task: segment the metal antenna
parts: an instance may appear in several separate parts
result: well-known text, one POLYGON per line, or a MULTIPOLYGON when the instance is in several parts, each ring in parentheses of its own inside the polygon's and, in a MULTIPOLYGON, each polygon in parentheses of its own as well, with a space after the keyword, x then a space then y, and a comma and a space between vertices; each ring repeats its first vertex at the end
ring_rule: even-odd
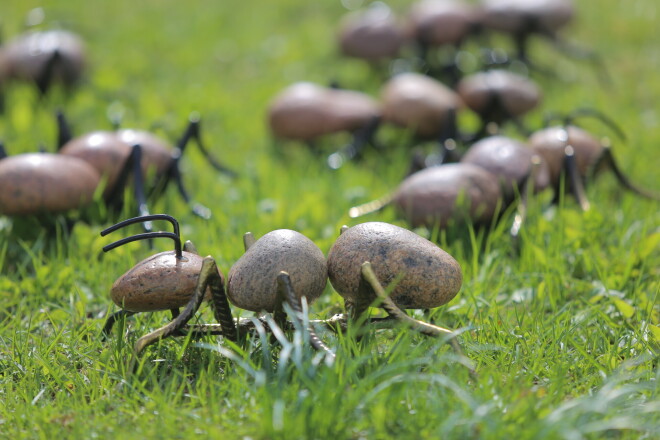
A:
POLYGON ((151 232, 140 234, 122 239, 103 247, 103 251, 106 252, 124 244, 134 241, 160 237, 167 237, 173 239, 175 243, 176 258, 182 258, 182 246, 180 236, 180 230, 178 221, 172 216, 165 214, 151 214, 132 218, 125 220, 107 228, 100 233, 101 236, 105 236, 117 230, 129 225, 139 223, 156 220, 165 220, 170 222, 173 226, 174 232, 151 232))
POLYGON ((612 119, 600 111, 592 108, 588 108, 578 108, 567 115, 564 120, 565 126, 572 124, 574 120, 583 117, 591 117, 597 119, 613 131, 621 141, 626 142, 626 136, 622 128, 612 119))

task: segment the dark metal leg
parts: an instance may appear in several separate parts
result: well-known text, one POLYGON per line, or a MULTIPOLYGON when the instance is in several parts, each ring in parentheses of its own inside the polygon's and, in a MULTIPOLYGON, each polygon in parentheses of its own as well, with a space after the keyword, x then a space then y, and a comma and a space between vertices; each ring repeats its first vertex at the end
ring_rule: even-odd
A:
POLYGON ((381 123, 381 118, 376 116, 363 127, 357 130, 354 134, 353 140, 347 145, 340 150, 330 155, 327 160, 328 166, 333 169, 339 169, 346 162, 354 158, 359 158, 362 154, 365 148, 365 146, 373 140, 376 132, 381 123))
POLYGON ((171 170, 171 175, 175 182, 180 195, 183 199, 190 207, 192 212, 197 216, 204 219, 209 219, 211 216, 211 210, 203 205, 197 203, 193 203, 189 194, 185 187, 182 177, 181 173, 178 166, 178 159, 173 164, 171 170))
POLYGON ((610 145, 603 145, 603 152, 594 168, 596 172, 600 167, 608 168, 613 172, 619 183, 622 186, 626 189, 640 196, 653 200, 660 200, 660 194, 655 193, 645 189, 641 188, 633 183, 631 181, 621 170, 613 155, 610 145))
POLYGON ((214 281, 209 283, 212 295, 212 302, 215 319, 219 322, 221 327, 223 336, 228 340, 236 342, 238 339, 238 331, 234 321, 226 294, 225 288, 219 275, 216 270, 212 274, 214 281))
MULTIPOLYGON (((301 323, 305 322, 302 306, 299 299, 293 289, 290 278, 288 273, 281 271, 277 278, 278 288, 280 294, 286 301, 294 312, 293 317, 296 320, 301 323)), ((335 355, 332 351, 318 336, 315 332, 311 323, 309 323, 307 329, 312 347, 318 351, 323 351, 334 359, 335 355)))
MULTIPOLYGON (((129 179, 129 175, 133 175, 134 196, 138 205, 137 209, 139 216, 149 215, 149 211, 146 199, 141 163, 141 156, 142 154, 140 145, 134 145, 120 172, 117 181, 106 199, 106 203, 108 207, 115 210, 119 210, 124 202, 123 197, 124 191, 129 179)), ((144 222, 143 227, 146 232, 150 232, 152 229, 151 222, 144 222)))
POLYGON ((131 316, 138 312, 133 312, 125 310, 121 310, 109 316, 102 330, 101 339, 103 341, 109 336, 115 323, 120 319, 131 316))
POLYGON ((58 131, 57 136, 57 147, 58 151, 67 143, 73 138, 72 131, 70 125, 67 120, 62 110, 58 110, 56 113, 56 119, 58 131))
POLYGON ((39 91, 42 96, 46 94, 50 88, 52 84, 54 77, 55 70, 58 64, 60 64, 62 58, 60 52, 56 49, 46 63, 43 70, 39 74, 35 80, 36 85, 39 91))
MULTIPOLYGON (((459 356, 464 357, 463 351, 458 341, 454 332, 448 329, 441 327, 415 319, 409 316, 395 304, 393 300, 388 296, 378 279, 369 262, 363 262, 361 269, 361 273, 364 280, 369 283, 376 294, 382 302, 381 305, 390 315, 400 322, 404 323, 414 330, 422 334, 433 337, 446 336, 450 337, 449 341, 453 349, 459 356)), ((476 377, 476 373, 472 367, 469 367, 470 374, 476 377)))
POLYGON ((136 342, 134 350, 136 356, 146 347, 162 339, 169 337, 176 333, 192 318, 199 308, 204 299, 206 288, 212 283, 217 285, 220 278, 215 261, 210 257, 206 257, 203 261, 198 280, 194 293, 184 310, 171 322, 157 330, 142 337, 136 342))
POLYGON ((583 211, 590 209, 590 204, 587 198, 582 177, 579 172, 575 158, 575 153, 573 147, 568 144, 565 148, 565 156, 564 165, 567 172, 568 183, 575 198, 583 211))
POLYGON ((192 114, 190 118, 188 127, 177 143, 177 148, 179 151, 179 157, 182 155, 190 139, 194 139, 199 149, 214 169, 233 178, 237 177, 238 174, 220 162, 210 154, 208 150, 203 143, 201 138, 200 119, 198 115, 192 114))

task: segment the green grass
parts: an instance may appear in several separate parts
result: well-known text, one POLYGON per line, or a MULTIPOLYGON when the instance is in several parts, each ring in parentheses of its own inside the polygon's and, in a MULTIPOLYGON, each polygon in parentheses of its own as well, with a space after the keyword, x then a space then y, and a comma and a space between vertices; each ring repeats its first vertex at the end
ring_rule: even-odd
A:
MULTIPOLYGON (((113 239, 98 236, 105 224, 77 225, 71 237, 49 236, 34 223, 22 224, 0 217, 0 438, 172 438, 222 436, 226 438, 656 438, 660 436, 659 354, 660 340, 660 205, 620 191, 612 177, 603 176, 587 188, 593 208, 584 214, 570 198, 548 211, 541 200, 532 203, 519 257, 512 254, 504 223, 488 236, 442 233, 438 241, 461 262, 465 282, 457 298, 424 318, 459 330, 466 359, 455 356, 447 344, 398 329, 356 339, 354 331, 338 336, 323 332, 322 337, 338 354, 331 366, 304 344, 305 332, 293 332, 283 344, 261 336, 240 347, 208 337, 198 341, 171 338, 145 351, 137 374, 127 370, 134 340, 168 320, 165 313, 132 317, 104 343, 98 338, 106 315, 116 310, 107 294, 114 279, 153 251, 137 242, 101 256, 100 248, 113 239), (473 378, 465 367, 472 362, 478 377, 473 378)), ((193 148, 183 162, 195 199, 213 209, 214 217, 208 223, 191 215, 172 189, 151 210, 170 213, 181 221, 183 238, 193 240, 201 253, 214 256, 224 274, 243 252, 241 235, 249 229, 258 237, 276 228, 296 229, 314 240, 326 254, 342 225, 358 223, 347 216, 348 207, 387 194, 404 174, 408 155, 400 131, 388 130, 392 151, 331 173, 304 145, 284 144, 276 155, 265 125, 265 107, 277 92, 295 80, 332 81, 376 93, 381 83, 363 64, 335 55, 333 32, 344 10, 340 2, 120 1, 107 2, 50 2, 46 8, 47 19, 80 32, 88 40, 91 69, 88 83, 70 99, 57 94, 39 103, 30 87, 16 87, 8 92, 8 110, 0 119, 0 136, 12 154, 54 144, 53 109, 64 106, 78 133, 106 127, 108 108, 123 108, 125 126, 147 128, 159 124, 165 137, 176 138, 193 110, 203 114, 203 138, 223 160, 243 174, 235 182, 216 175, 193 148)), ((529 117, 529 124, 539 124, 544 110, 566 111, 588 104, 615 118, 628 134, 628 142, 615 144, 615 154, 637 183, 660 190, 658 171, 660 68, 655 0, 579 2, 579 19, 569 35, 602 53, 614 83, 605 87, 587 65, 558 56, 544 41, 534 44, 533 56, 559 70, 564 78, 535 77, 546 91, 543 108, 529 117)), ((39 2, 11 0, 2 6, 2 29, 6 37, 20 31, 25 13, 39 2)), ((341 298, 328 286, 325 296, 311 307, 312 317, 328 317, 342 309, 341 298)), ((406 225, 389 209, 364 219, 406 225)), ((212 322, 210 310, 205 305, 198 321, 212 322)), ((322 145, 329 150, 344 138, 333 138, 322 145)), ((170 242, 156 242, 154 251, 170 248, 170 242)))

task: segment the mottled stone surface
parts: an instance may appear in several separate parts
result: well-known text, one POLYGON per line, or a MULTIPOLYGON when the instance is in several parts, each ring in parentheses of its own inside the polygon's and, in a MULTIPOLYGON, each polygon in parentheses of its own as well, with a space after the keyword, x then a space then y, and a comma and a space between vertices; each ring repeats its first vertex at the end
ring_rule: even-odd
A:
POLYGON ((469 34, 476 24, 481 21, 480 9, 469 3, 457 0, 424 0, 415 2, 411 6, 408 21, 408 26, 411 36, 421 43, 435 46, 460 44, 469 34))
POLYGON ((117 179, 129 156, 133 145, 139 144, 142 152, 141 165, 143 175, 147 177, 150 173, 163 174, 172 161, 171 152, 167 143, 147 132, 127 129, 123 129, 116 132, 106 131, 97 131, 88 133, 75 138, 66 143, 60 150, 60 154, 78 157, 88 162, 97 169, 100 174, 107 178, 105 194, 109 194, 115 186, 117 179))
MULTIPOLYGON (((521 193, 523 184, 532 171, 532 158, 535 153, 528 145, 523 142, 503 136, 492 136, 483 139, 473 144, 461 159, 461 162, 477 165, 496 175, 501 183, 505 197, 509 199, 515 196, 516 190, 521 193)), ((541 158, 541 162, 535 177, 534 187, 538 192, 548 187, 550 183, 550 177, 548 163, 541 158)))
POLYGON ((227 293, 230 301, 236 306, 247 310, 272 312, 278 304, 278 296, 277 277, 282 270, 289 274, 293 289, 298 297, 305 296, 310 303, 319 297, 323 292, 327 282, 327 267, 325 257, 319 248, 309 239, 296 231, 288 230, 277 230, 268 233, 255 242, 232 267, 228 275, 227 293))
MULTIPOLYGON (((184 259, 177 259, 173 250, 156 254, 140 262, 118 279, 112 286, 111 297, 116 304, 126 310, 136 312, 167 310, 186 306, 192 297, 199 278, 203 257, 189 252, 183 252, 184 259)), ((210 299, 210 289, 207 289, 205 299, 210 299)))
POLYGON ((407 220, 413 227, 424 226, 432 227, 437 226, 442 228, 447 226, 452 220, 458 222, 470 220, 476 224, 492 221, 502 195, 497 177, 479 166, 465 163, 439 165, 413 173, 402 182, 393 197, 393 204, 401 216, 407 220))
POLYGON ((345 55, 370 61, 374 61, 386 58, 393 58, 397 56, 405 42, 405 36, 402 28, 399 24, 390 8, 383 3, 377 3, 363 10, 351 12, 345 15, 340 22, 338 39, 341 52, 345 55))
POLYGON ((570 22, 574 16, 575 10, 572 0, 481 0, 484 17, 484 25, 489 28, 504 32, 513 34, 521 32, 554 33, 570 22))
POLYGON ((80 37, 70 32, 62 30, 47 30, 49 31, 26 32, 7 42, 3 50, 5 54, 5 62, 8 66, 9 76, 15 79, 27 81, 37 81, 44 73, 53 56, 57 52, 58 58, 52 67, 52 79, 69 86, 80 80, 86 65, 85 47, 80 37))
POLYGON ((494 114, 493 103, 494 98, 508 116, 520 116, 539 106, 542 96, 540 89, 534 82, 523 76, 504 70, 495 69, 485 72, 480 72, 464 77, 457 85, 458 94, 467 106, 478 114, 494 114))
POLYGON ((90 202, 99 183, 99 174, 94 168, 81 159, 54 154, 42 153, 35 153, 10 156, 0 161, 0 213, 8 215, 30 215, 44 212, 52 213, 62 212, 81 207, 90 202))
POLYGON ((561 126, 557 126, 539 130, 531 135, 528 141, 533 150, 543 157, 549 166, 552 185, 556 187, 559 183, 560 177, 565 161, 565 147, 569 145, 573 146, 575 158, 579 172, 583 177, 586 176, 590 168, 598 159, 603 152, 603 148, 600 141, 584 130, 574 126, 569 126, 565 128, 561 126))
POLYGON ((403 308, 434 308, 449 302, 461 288, 462 280, 462 270, 454 258, 432 242, 408 230, 387 223, 369 222, 349 228, 341 234, 331 249, 328 256, 328 272, 331 283, 337 292, 348 301, 359 304, 369 304, 377 298, 371 287, 361 277, 361 265, 368 260, 381 283, 385 288, 394 282, 398 283, 390 295, 395 303, 403 308))
POLYGON ((383 119, 389 122, 412 130, 419 138, 433 138, 450 129, 448 125, 452 113, 455 114, 462 106, 461 100, 455 92, 440 82, 422 74, 412 73, 403 73, 395 76, 386 83, 381 92, 381 98, 383 110, 383 119))
POLYGON ((275 97, 269 106, 268 115, 268 121, 272 134, 277 138, 293 140, 310 141, 327 134, 355 130, 364 126, 372 119, 380 114, 380 108, 378 103, 368 95, 355 91, 348 90, 334 89, 307 82, 299 82, 288 87, 275 97))

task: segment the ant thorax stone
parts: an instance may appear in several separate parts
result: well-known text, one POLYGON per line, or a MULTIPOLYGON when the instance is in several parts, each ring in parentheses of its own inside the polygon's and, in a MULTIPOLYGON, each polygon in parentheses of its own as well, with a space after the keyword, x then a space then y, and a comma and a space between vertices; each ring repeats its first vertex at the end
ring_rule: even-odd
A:
POLYGON ((282 301, 278 294, 277 276, 283 271, 289 274, 293 289, 297 297, 305 296, 309 304, 322 294, 327 283, 327 267, 325 258, 322 252, 310 239, 295 231, 289 230, 276 230, 266 234, 249 247, 245 253, 232 267, 228 275, 227 295, 232 304, 240 308, 257 312, 263 311, 272 312, 277 309, 282 301))

